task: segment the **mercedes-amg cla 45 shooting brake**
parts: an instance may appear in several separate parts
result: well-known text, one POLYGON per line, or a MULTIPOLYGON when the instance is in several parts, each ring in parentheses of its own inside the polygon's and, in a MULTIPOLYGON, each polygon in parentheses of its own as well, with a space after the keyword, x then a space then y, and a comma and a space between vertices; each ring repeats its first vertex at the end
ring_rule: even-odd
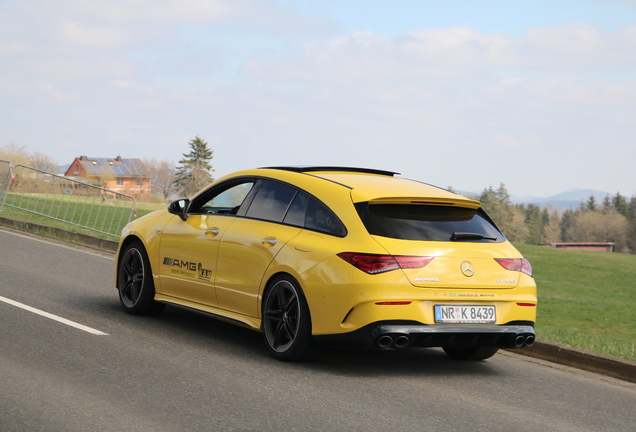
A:
POLYGON ((440 347, 454 359, 481 360, 493 356, 499 348, 523 348, 533 344, 537 299, 531 264, 509 243, 478 202, 421 182, 396 177, 396 173, 369 169, 334 167, 272 167, 241 171, 217 180, 190 199, 175 200, 166 210, 157 211, 132 222, 123 229, 117 256, 115 281, 123 309, 132 314, 158 313, 166 305, 185 308, 262 332, 265 345, 275 358, 291 361, 309 358, 317 344, 375 347, 379 349, 405 349, 413 347, 440 347))

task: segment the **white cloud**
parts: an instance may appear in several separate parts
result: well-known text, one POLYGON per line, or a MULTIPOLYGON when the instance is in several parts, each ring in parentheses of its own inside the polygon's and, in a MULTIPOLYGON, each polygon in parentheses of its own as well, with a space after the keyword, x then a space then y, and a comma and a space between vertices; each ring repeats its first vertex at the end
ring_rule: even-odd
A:
POLYGON ((197 134, 212 143, 218 174, 254 165, 314 163, 362 165, 399 170, 411 177, 470 190, 505 181, 512 193, 536 195, 527 179, 536 176, 537 167, 545 167, 545 182, 563 184, 563 167, 597 166, 585 177, 573 171, 571 187, 603 187, 603 181, 617 182, 607 171, 632 172, 626 161, 634 154, 636 106, 636 25, 608 33, 588 24, 530 28, 522 38, 499 32, 483 33, 467 27, 415 30, 391 37, 367 31, 320 39, 336 27, 328 18, 278 6, 274 1, 79 1, 25 1, 0 6, 0 110, 0 137, 42 152, 49 151, 63 163, 90 142, 90 149, 82 152, 104 157, 115 153, 178 159, 186 142, 197 134), (272 45, 227 46, 229 39, 247 34, 279 39, 272 45), (255 53, 236 74, 227 66, 239 50, 255 53), (202 40, 183 38, 183 30, 195 28, 207 34, 202 40), (625 156, 611 164, 598 156, 621 152, 625 156), (228 75, 221 86, 215 77, 220 73, 228 75))

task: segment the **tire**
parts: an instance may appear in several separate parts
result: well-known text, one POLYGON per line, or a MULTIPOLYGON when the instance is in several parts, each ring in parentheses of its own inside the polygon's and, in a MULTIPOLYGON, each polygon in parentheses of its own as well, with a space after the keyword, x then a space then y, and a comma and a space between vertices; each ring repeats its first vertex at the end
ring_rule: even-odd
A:
POLYGON ((303 293, 298 283, 288 275, 282 275, 274 278, 268 285, 262 304, 262 330, 265 343, 271 355, 276 359, 289 362, 307 360, 315 353, 316 348, 311 332, 311 319, 308 306, 303 293))
POLYGON ((492 347, 478 346, 476 347, 462 348, 444 347, 443 349, 450 358, 457 360, 466 360, 475 361, 484 360, 489 358, 495 355, 498 351, 498 347, 492 347))
POLYGON ((118 276, 119 298, 123 309, 128 313, 135 315, 143 315, 156 314, 160 312, 164 309, 165 305, 154 301, 155 290, 148 256, 143 245, 140 241, 134 241, 127 245, 120 257, 119 261, 118 276))

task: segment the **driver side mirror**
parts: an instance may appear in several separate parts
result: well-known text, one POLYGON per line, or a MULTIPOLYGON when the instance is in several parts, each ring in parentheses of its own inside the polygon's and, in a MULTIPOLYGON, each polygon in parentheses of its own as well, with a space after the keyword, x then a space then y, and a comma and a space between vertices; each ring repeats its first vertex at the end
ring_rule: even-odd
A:
POLYGON ((168 212, 175 215, 179 216, 183 221, 186 221, 188 217, 186 212, 189 205, 190 201, 189 199, 179 199, 170 203, 168 207, 168 212))

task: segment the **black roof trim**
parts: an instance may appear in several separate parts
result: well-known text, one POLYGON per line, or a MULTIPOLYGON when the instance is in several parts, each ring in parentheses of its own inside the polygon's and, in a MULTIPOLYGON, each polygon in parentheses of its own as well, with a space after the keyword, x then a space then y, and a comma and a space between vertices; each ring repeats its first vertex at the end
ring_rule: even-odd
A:
POLYGON ((351 172, 373 174, 391 176, 399 175, 400 173, 390 171, 374 169, 351 167, 327 166, 275 166, 271 167, 263 167, 260 169, 274 169, 283 170, 301 173, 308 172, 328 171, 345 172, 351 172))

